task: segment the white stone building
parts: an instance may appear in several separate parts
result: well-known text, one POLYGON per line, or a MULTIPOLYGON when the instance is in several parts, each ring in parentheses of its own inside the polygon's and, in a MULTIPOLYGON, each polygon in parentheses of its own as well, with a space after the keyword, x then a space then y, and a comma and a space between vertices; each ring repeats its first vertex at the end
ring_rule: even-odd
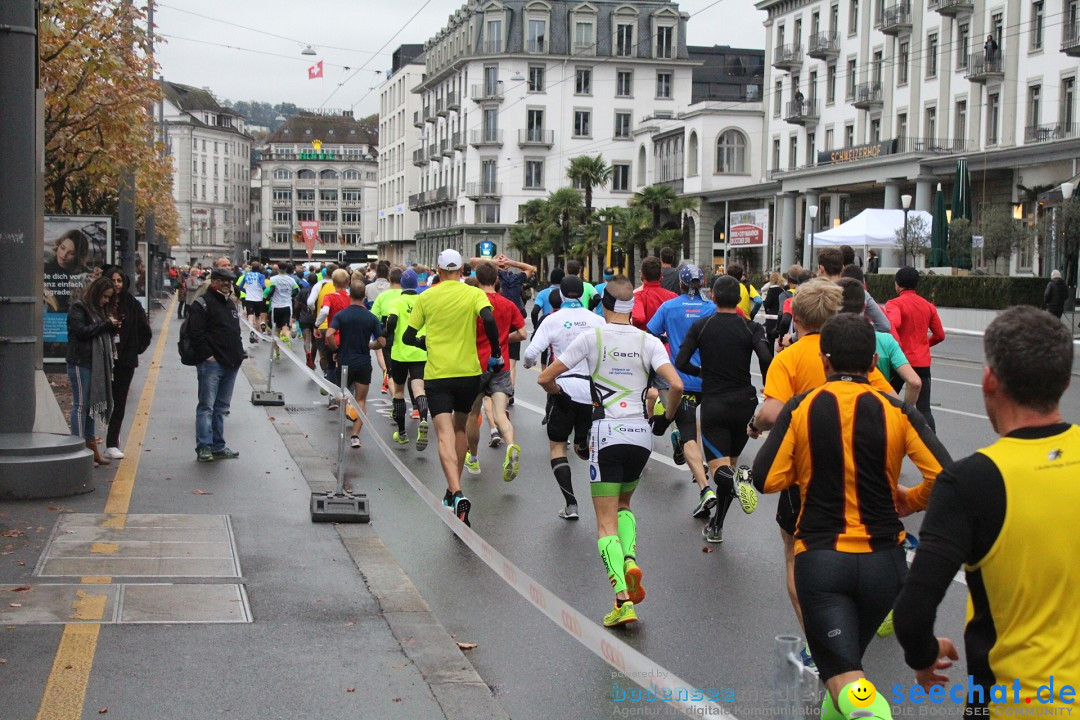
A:
POLYGON ((174 167, 173 192, 179 219, 179 238, 171 253, 180 264, 207 263, 212 258, 223 255, 239 260, 250 241, 248 189, 252 140, 245 130, 244 118, 233 111, 220 105, 209 90, 163 81, 163 118, 174 167))
POLYGON ((262 261, 291 260, 298 261, 308 258, 301 235, 301 222, 317 221, 319 241, 313 250, 313 259, 363 263, 376 255, 377 174, 377 129, 364 126, 348 112, 341 114, 302 113, 290 118, 268 137, 259 162, 262 195, 261 236, 256 246, 258 256, 262 261))
POLYGON ((379 135, 380 139, 378 193, 379 200, 377 241, 379 258, 398 264, 416 260, 416 231, 419 225, 419 217, 407 206, 408 195, 419 187, 420 170, 411 160, 412 150, 419 146, 421 133, 413 123, 413 115, 421 109, 421 98, 411 90, 422 82, 424 70, 423 45, 402 45, 393 54, 392 66, 379 90, 379 135))
POLYGON ((642 123, 683 113, 691 103, 691 62, 686 47, 686 15, 670 0, 559 2, 540 0, 471 0, 452 15, 448 24, 425 44, 426 76, 414 90, 422 100, 411 120, 422 136, 411 150, 411 162, 421 169, 420 182, 408 199, 409 208, 418 212, 417 261, 431 264, 442 247, 453 247, 471 255, 481 240, 494 240, 499 252, 507 250, 508 229, 519 219, 520 206, 569 184, 565 174, 571 157, 599 154, 615 169, 609 186, 594 190, 594 206, 624 205, 647 175, 645 149, 635 142, 635 131, 642 123))

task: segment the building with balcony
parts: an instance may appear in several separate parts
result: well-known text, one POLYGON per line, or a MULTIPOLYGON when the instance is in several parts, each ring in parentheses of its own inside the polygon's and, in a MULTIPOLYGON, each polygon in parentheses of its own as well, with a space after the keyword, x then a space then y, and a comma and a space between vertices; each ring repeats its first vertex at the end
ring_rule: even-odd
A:
MULTIPOLYGON (((422 82, 424 69, 423 45, 401 45, 393 54, 391 67, 379 89, 379 152, 377 250, 379 258, 398 264, 415 262, 415 236, 418 225, 418 216, 408 205, 409 192, 419 186, 420 168, 427 164, 426 149, 418 149, 424 122, 422 118, 418 128, 414 120, 423 113, 420 97, 411 90, 422 82)), ((461 106, 455 101, 443 102, 442 116, 461 106)), ((448 140, 440 148, 442 157, 451 152, 448 140)))
POLYGON ((173 193, 178 212, 180 233, 171 254, 182 264, 207 263, 211 259, 223 255, 238 261, 250 243, 250 221, 249 188, 252 139, 246 132, 244 118, 237 113, 220 105, 210 90, 162 80, 163 112, 167 142, 173 162, 173 193))
MULTIPOLYGON (((691 105, 691 71, 694 65, 686 45, 686 16, 672 0, 595 0, 579 3, 538 0, 493 0, 463 5, 449 19, 448 24, 424 44, 425 76, 414 88, 419 107, 409 118, 420 134, 409 147, 410 163, 419 168, 419 182, 409 188, 409 207, 418 214, 417 261, 431 265, 442 248, 452 247, 471 255, 481 240, 495 241, 498 252, 508 251, 508 229, 519 220, 519 207, 568 184, 565 172, 572 157, 601 153, 614 170, 610 184, 594 190, 594 206, 624 205, 643 182, 650 156, 644 144, 635 141, 637 127, 659 118, 673 118, 691 105)), ((753 86, 743 69, 723 81, 724 86, 753 86)))
POLYGON ((378 191, 378 130, 361 124, 348 111, 323 114, 304 112, 292 117, 268 137, 259 162, 261 179, 262 231, 256 254, 263 261, 293 260, 300 261, 307 258, 306 248, 300 235, 302 222, 318 222, 318 239, 311 257, 317 261, 334 261, 341 257, 347 262, 364 262, 377 255, 377 213, 380 206, 378 191))

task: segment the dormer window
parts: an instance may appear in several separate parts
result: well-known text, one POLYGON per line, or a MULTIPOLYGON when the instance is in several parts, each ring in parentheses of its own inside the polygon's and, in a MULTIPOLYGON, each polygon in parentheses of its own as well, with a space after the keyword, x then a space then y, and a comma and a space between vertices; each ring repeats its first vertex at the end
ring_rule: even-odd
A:
POLYGON ((597 9, 589 3, 584 3, 575 7, 572 12, 572 21, 573 29, 571 54, 575 56, 592 56, 596 54, 596 27, 597 9))
POLYGON ((536 0, 527 4, 525 12, 527 35, 525 41, 525 51, 532 54, 545 54, 550 52, 550 40, 549 33, 551 8, 547 3, 540 0, 536 0))
POLYGON ((616 9, 612 15, 612 35, 613 41, 612 54, 617 57, 633 57, 638 55, 636 45, 638 41, 636 29, 638 18, 637 9, 627 5, 616 9))
POLYGON ((677 12, 669 8, 665 8, 653 14, 652 23, 653 57, 657 59, 673 59, 677 57, 679 46, 678 29, 680 20, 677 12))

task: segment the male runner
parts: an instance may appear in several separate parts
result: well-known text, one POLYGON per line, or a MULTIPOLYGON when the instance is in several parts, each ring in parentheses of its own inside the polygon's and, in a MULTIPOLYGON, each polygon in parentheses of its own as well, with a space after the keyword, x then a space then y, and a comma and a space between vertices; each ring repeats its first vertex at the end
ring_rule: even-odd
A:
POLYGON ((637 621, 635 606, 644 599, 641 568, 636 564, 636 519, 630 508, 631 498, 651 453, 652 435, 662 436, 670 425, 683 390, 681 380, 658 339, 633 327, 630 322, 635 302, 632 284, 624 275, 609 281, 604 297, 606 325, 580 334, 570 345, 540 376, 538 382, 550 395, 563 392, 555 379, 584 362, 591 374, 594 412, 590 438, 590 481, 598 532, 598 548, 615 595, 615 608, 602 619, 607 628, 637 621), (667 414, 649 415, 644 400, 653 373, 659 374, 668 384, 667 414))
MULTIPOLYGON (((825 248, 819 252, 818 261, 818 276, 835 282, 841 279, 844 268, 842 252, 840 248, 825 248)), ((875 331, 887 333, 891 331, 891 323, 874 299, 864 287, 864 296, 865 314, 875 327, 875 331)))
MULTIPOLYGON (((389 287, 377 295, 371 306, 371 311, 385 327, 390 305, 402 292, 401 283, 402 269, 398 267, 392 267, 388 273, 389 287)), ((392 361, 389 344, 381 350, 383 361, 379 364, 384 373, 381 390, 385 393, 389 389, 389 383, 393 381, 392 374, 392 361)))
MULTIPOLYGON (((480 474, 480 464, 477 456, 480 413, 485 397, 489 397, 492 406, 488 415, 502 439, 507 443, 503 466, 503 481, 510 482, 516 478, 520 469, 521 447, 515 443, 514 429, 507 412, 507 406, 514 389, 509 368, 504 367, 498 370, 483 372, 481 378, 481 389, 471 410, 466 425, 468 447, 465 458, 465 468, 472 474, 480 474)), ((524 317, 513 302, 496 292, 495 286, 498 281, 498 271, 493 263, 483 260, 474 269, 474 274, 479 287, 486 295, 491 305, 498 329, 502 357, 509 357, 509 344, 524 339, 524 317)), ((487 368, 492 348, 483 334, 483 320, 478 318, 476 341, 480 368, 487 368)))
MULTIPOLYGON (((919 279, 919 272, 914 267, 906 266, 899 269, 895 276, 895 286, 898 296, 886 303, 886 313, 892 325, 892 330, 905 354, 922 383, 916 405, 932 429, 937 429, 931 410, 931 347, 945 340, 945 333, 935 305, 918 295, 916 291, 919 279)), ((892 386, 899 391, 899 381, 892 386)))
POLYGON ((495 371, 503 366, 498 329, 488 298, 483 292, 460 281, 463 262, 460 253, 450 248, 440 252, 437 263, 440 282, 419 295, 411 313, 401 342, 426 350, 428 357, 424 372, 428 402, 438 441, 440 460, 448 486, 443 501, 465 525, 470 525, 471 502, 461 493, 460 478, 467 447, 465 424, 480 387, 481 369, 476 349, 477 317, 481 318, 492 351, 486 370, 495 371), (422 328, 426 336, 417 336, 422 328))
POLYGON ((385 343, 382 326, 379 321, 365 306, 365 284, 358 276, 352 279, 349 290, 350 304, 335 314, 330 321, 326 336, 326 344, 337 351, 338 367, 347 367, 349 390, 357 401, 360 411, 353 420, 351 439, 351 448, 361 448, 359 435, 363 420, 362 415, 366 416, 366 401, 372 373, 370 350, 379 350, 385 343))
MULTIPOLYGON (((951 458, 917 410, 872 388, 866 374, 876 371, 874 329, 863 317, 843 313, 827 320, 819 336, 819 359, 826 382, 820 387, 792 398, 781 410, 770 435, 755 457, 753 475, 758 490, 770 493, 796 487, 803 503, 795 525, 795 580, 808 643, 828 693, 821 706, 824 720, 858 717, 865 704, 858 697, 863 677, 862 656, 898 594, 907 568, 902 544, 906 534, 899 518, 926 507, 934 480, 951 458), (897 483, 905 455, 917 466, 924 481, 911 490, 897 483)), ((881 692, 866 705, 870 717, 888 720, 892 717, 888 700, 881 692)), ((794 347, 810 340, 804 335, 794 347)))
POLYGON ((1076 710, 1074 691, 1080 683, 1080 630, 1074 610, 1080 606, 1080 536, 1076 531, 1076 510, 1080 505, 1080 428, 1066 421, 1061 410, 1062 396, 1070 384, 1074 350, 1069 330, 1048 312, 1022 306, 1003 311, 988 327, 984 336, 983 402, 997 441, 950 466, 938 477, 921 530, 921 543, 895 606, 895 630, 917 683, 928 690, 949 680, 942 672, 958 654, 951 640, 933 635, 936 610, 961 565, 966 571, 969 612, 964 635, 968 677, 965 681, 966 715, 997 717, 1028 715, 1066 715, 1076 710), (1003 695, 990 690, 994 686, 1006 686, 1003 695))
MULTIPOLYGON (((592 398, 588 367, 583 361, 554 379, 561 391, 551 396, 550 410, 545 418, 549 445, 551 467, 564 500, 564 507, 558 515, 567 520, 579 519, 577 500, 573 490, 571 468, 567 457, 566 446, 573 432, 575 453, 583 460, 589 459, 589 432, 592 421, 592 398)), ((542 354, 551 350, 555 357, 561 356, 578 336, 604 324, 603 319, 578 304, 554 311, 537 329, 524 354, 523 362, 526 368, 534 366, 542 354)), ((561 280, 558 295, 579 300, 584 291, 582 281, 574 276, 566 276, 561 280)))
MULTIPOLYGON (((333 290, 323 296, 320 309, 315 321, 316 327, 328 327, 335 314, 342 310, 350 304, 349 284, 351 279, 347 270, 339 269, 333 272, 330 286, 333 290)), ((336 385, 340 383, 339 369, 340 365, 337 361, 336 354, 333 348, 326 344, 324 339, 323 353, 326 357, 325 377, 336 385)), ((338 408, 338 399, 336 395, 330 395, 327 409, 332 411, 338 408)))
MULTIPOLYGON (((675 415, 676 428, 670 436, 675 464, 688 464, 694 481, 699 489, 699 501, 691 515, 697 518, 707 518, 716 503, 716 495, 708 484, 700 447, 697 414, 703 384, 698 376, 683 373, 676 362, 676 368, 683 382, 684 391, 675 415)), ((702 298, 700 290, 705 275, 697 265, 687 264, 677 271, 679 287, 682 294, 661 304, 647 324, 648 331, 667 343, 668 352, 673 361, 677 357, 686 334, 698 320, 711 316, 717 308, 714 304, 702 298)), ((694 360, 700 365, 700 359, 695 353, 694 360)))
POLYGON ((599 317, 603 318, 603 307, 600 301, 603 295, 607 282, 614 278, 615 272, 612 267, 608 266, 603 268, 602 274, 604 282, 595 286, 596 295, 594 299, 595 307, 593 310, 599 317))
MULTIPOLYGON (((238 281, 244 293, 244 308, 247 315, 249 324, 254 328, 266 322, 267 311, 264 296, 266 278, 262 271, 262 265, 257 261, 252 261, 250 268, 238 281)), ((252 329, 249 335, 249 342, 254 344, 259 341, 252 329)))
POLYGON ((694 322, 683 338, 675 362, 677 369, 698 381, 701 391, 701 432, 709 471, 717 488, 718 503, 715 514, 701 533, 707 542, 722 543, 724 520, 733 498, 738 497, 744 513, 751 514, 756 507, 756 499, 746 468, 738 467, 738 458, 747 443, 746 425, 756 409, 757 393, 751 381, 749 369, 752 355, 756 354, 762 377, 767 377, 772 355, 763 326, 739 315, 737 309, 741 295, 739 282, 730 275, 716 277, 712 292, 716 311, 694 322))
POLYGON ((632 318, 633 325, 640 329, 645 330, 648 323, 661 305, 665 302, 676 297, 676 294, 662 288, 661 283, 661 263, 658 258, 651 256, 642 260, 641 265, 642 285, 635 290, 634 312, 632 318))
MULTIPOLYGON (((417 293, 418 277, 415 271, 410 268, 400 273, 400 292, 387 306, 386 336, 390 343, 389 347, 393 385, 393 416, 398 428, 392 436, 393 441, 402 445, 410 443, 405 428, 406 415, 404 395, 407 381, 419 421, 417 432, 416 450, 424 451, 428 443, 428 405, 424 387, 424 371, 427 355, 426 351, 403 342, 403 338, 409 317, 418 297, 417 293)), ((420 335, 425 331, 421 328, 420 335)))
POLYGON ((282 336, 281 340, 285 340, 291 327, 293 299, 299 292, 299 286, 292 274, 292 266, 288 264, 281 264, 278 268, 278 273, 266 281, 263 293, 263 298, 269 298, 274 333, 282 336))

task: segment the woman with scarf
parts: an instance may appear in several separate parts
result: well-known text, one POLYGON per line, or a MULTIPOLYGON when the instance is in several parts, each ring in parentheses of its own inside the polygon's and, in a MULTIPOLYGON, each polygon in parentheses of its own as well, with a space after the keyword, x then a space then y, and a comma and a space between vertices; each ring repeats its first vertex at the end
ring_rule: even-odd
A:
POLYGON ((87 448, 93 450, 95 466, 109 464, 109 460, 98 451, 95 433, 95 420, 107 425, 113 409, 112 384, 114 349, 113 335, 120 330, 121 323, 110 308, 115 291, 113 281, 107 277, 99 277, 86 290, 82 300, 74 302, 69 308, 67 320, 68 341, 67 348, 67 368, 72 390, 71 434, 84 438, 87 448))
POLYGON ((135 370, 139 364, 139 356, 151 345, 152 333, 146 313, 141 304, 130 292, 130 280, 119 267, 114 266, 106 269, 105 276, 113 282, 114 295, 109 314, 115 317, 120 323, 116 335, 116 351, 112 387, 113 411, 108 423, 105 457, 111 459, 122 459, 125 455, 120 448, 120 432, 125 415, 125 410, 128 394, 135 370))

